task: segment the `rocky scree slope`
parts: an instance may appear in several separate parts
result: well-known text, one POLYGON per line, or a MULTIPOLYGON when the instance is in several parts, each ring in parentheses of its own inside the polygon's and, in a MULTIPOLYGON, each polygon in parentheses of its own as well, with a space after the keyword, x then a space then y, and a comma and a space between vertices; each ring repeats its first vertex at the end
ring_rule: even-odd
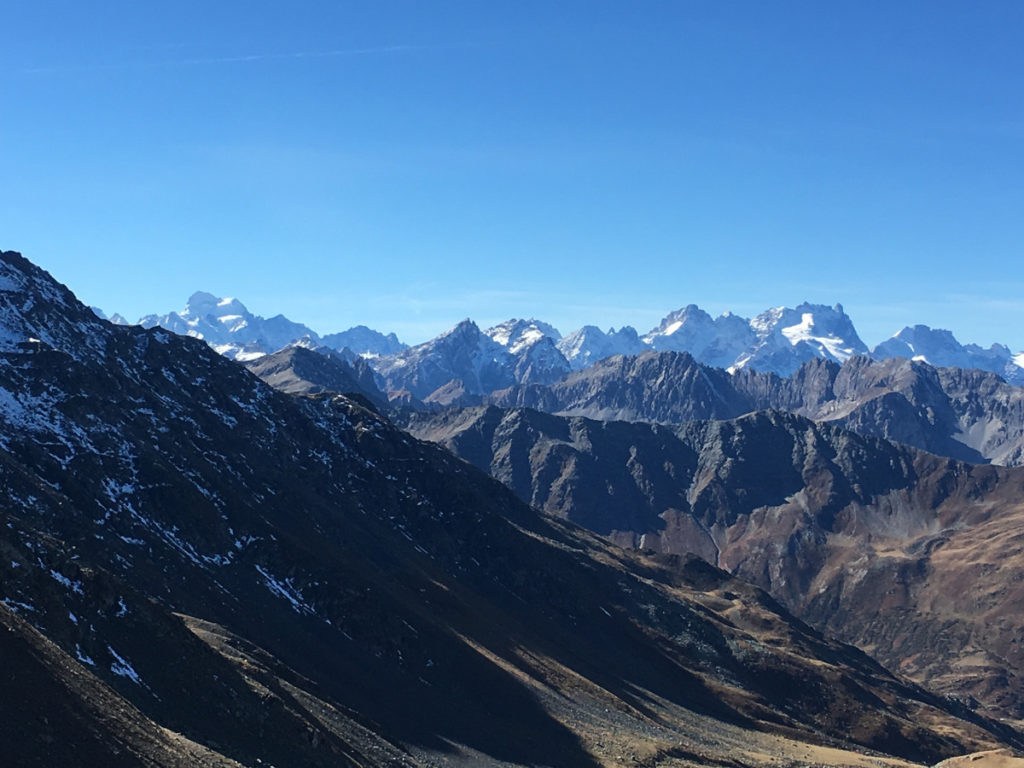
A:
MULTIPOLYGON (((98 319, 52 278, 15 253, 0 253, 0 485, 4 490, 0 567, 1 602, 75 660, 74 673, 94 676, 154 722, 236 762, 287 765, 618 765, 636 759, 667 765, 721 760, 770 736, 775 744, 823 743, 924 761, 995 745, 1020 743, 1014 732, 956 707, 891 674, 860 652, 828 640, 792 617, 766 594, 694 558, 641 559, 531 509, 490 478, 439 448, 418 442, 372 412, 341 396, 285 396, 199 342, 157 330, 115 327, 98 319)), ((86 723, 84 727, 101 742, 110 734, 86 723)))
POLYGON ((1017 722, 1024 720, 1024 620, 1024 469, 965 464, 779 411, 758 412, 734 420, 694 422, 673 426, 560 417, 529 410, 479 407, 434 414, 414 414, 406 426, 414 435, 440 443, 497 478, 535 507, 578 523, 625 546, 670 553, 694 553, 767 590, 807 622, 867 650, 893 668, 942 693, 1017 722))

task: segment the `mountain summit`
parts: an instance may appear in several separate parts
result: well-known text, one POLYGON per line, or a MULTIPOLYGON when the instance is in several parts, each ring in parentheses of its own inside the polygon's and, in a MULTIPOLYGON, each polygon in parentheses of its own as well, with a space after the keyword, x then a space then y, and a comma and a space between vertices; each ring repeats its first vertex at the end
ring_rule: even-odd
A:
POLYGON ((140 319, 138 324, 145 328, 160 326, 177 334, 203 339, 226 357, 242 361, 254 359, 306 337, 317 338, 315 333, 303 324, 295 323, 280 315, 268 319, 252 314, 238 299, 217 297, 209 293, 200 291, 193 294, 182 311, 161 315, 149 315, 140 319))

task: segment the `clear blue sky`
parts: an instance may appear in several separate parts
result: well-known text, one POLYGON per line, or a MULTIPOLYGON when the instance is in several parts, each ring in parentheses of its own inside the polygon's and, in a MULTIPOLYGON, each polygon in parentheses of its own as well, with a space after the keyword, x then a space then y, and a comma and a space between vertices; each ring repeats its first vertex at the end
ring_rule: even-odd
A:
POLYGON ((514 316, 538 316, 566 332, 583 324, 653 326, 666 312, 689 303, 749 315, 778 304, 842 302, 869 345, 916 321, 953 330, 960 340, 1024 349, 1024 2, 721 2, 654 1, 350 2, 37 2, 6 3, 0 15, 0 248, 20 250, 71 287, 84 301, 130 317, 180 308, 195 289, 236 296, 261 315, 281 313, 325 333, 362 323, 420 342, 469 315, 484 325, 514 316))

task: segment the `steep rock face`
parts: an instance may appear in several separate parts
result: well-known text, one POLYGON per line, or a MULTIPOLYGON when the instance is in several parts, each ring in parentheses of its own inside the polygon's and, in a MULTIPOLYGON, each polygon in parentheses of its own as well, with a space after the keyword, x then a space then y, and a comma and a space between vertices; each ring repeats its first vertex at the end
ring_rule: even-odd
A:
POLYGON ((787 381, 742 373, 733 378, 738 390, 746 392, 760 407, 782 408, 816 419, 833 421, 860 433, 895 440, 942 455, 967 461, 1019 465, 1024 441, 1024 389, 1011 386, 995 374, 984 371, 934 367, 921 362, 898 358, 876 361, 856 356, 840 367, 823 361, 811 361, 787 381))
POLYGON ((0 535, 0 600, 150 719, 243 764, 396 766, 453 764, 589 766, 618 763, 609 755, 719 763, 741 748, 764 765, 801 754, 800 741, 866 748, 923 761, 1019 738, 998 724, 961 712, 887 672, 863 654, 822 637, 795 619, 764 593, 698 561, 683 558, 645 559, 624 553, 571 526, 539 515, 495 482, 438 448, 420 443, 350 400, 338 396, 298 397, 281 394, 199 342, 164 332, 102 323, 43 272, 13 253, 0 253, 0 480, 6 496, 0 535))
POLYGON ((512 373, 515 381, 524 384, 550 384, 560 379, 570 370, 567 361, 558 349, 554 340, 548 336, 524 346, 518 347, 512 373))
POLYGON ((555 345, 554 329, 537 321, 513 320, 482 333, 471 320, 465 320, 437 338, 392 356, 372 361, 389 391, 406 391, 426 402, 445 406, 478 401, 480 395, 509 387, 518 382, 529 384, 548 384, 557 380, 569 370, 569 365, 555 345))
POLYGON ((963 464, 781 412, 759 412, 731 421, 693 422, 678 426, 602 422, 490 407, 412 417, 411 433, 440 443, 500 479, 525 500, 553 514, 573 520, 628 547, 697 554, 769 590, 802 617, 865 649, 924 683, 963 701, 978 701, 1000 716, 1024 720, 1024 651, 1016 639, 1024 629, 1024 589, 1018 589, 1024 545, 1024 470, 963 464))
POLYGON ((513 383, 511 355, 505 348, 487 336, 471 320, 465 320, 437 338, 406 350, 398 355, 375 361, 376 370, 383 378, 388 390, 406 390, 423 400, 451 382, 457 382, 467 393, 477 394, 507 387, 513 383))

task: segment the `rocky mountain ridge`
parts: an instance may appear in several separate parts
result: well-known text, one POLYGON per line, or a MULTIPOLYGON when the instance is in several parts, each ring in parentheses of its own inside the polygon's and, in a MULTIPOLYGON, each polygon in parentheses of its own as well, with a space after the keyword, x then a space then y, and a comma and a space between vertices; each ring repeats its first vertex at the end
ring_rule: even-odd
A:
POLYGON ((777 409, 844 426, 859 433, 896 440, 928 451, 968 461, 1013 465, 1024 463, 1024 388, 1012 386, 992 372, 936 367, 899 357, 878 361, 856 355, 842 364, 811 358, 789 378, 745 369, 730 375, 722 369, 702 365, 687 353, 647 352, 637 356, 616 356, 571 374, 549 386, 518 386, 494 393, 488 400, 501 407, 527 407, 558 414, 605 420, 639 421, 670 424, 703 419, 731 419, 756 410, 777 409))

